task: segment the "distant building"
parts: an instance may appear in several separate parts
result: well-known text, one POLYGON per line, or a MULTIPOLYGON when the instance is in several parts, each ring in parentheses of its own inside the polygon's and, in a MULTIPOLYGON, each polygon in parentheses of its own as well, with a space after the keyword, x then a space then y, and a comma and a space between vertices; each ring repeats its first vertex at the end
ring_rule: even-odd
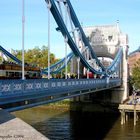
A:
POLYGON ((128 57, 129 68, 130 74, 131 75, 133 67, 134 67, 134 65, 139 58, 140 60, 140 46, 138 49, 130 53, 128 57))

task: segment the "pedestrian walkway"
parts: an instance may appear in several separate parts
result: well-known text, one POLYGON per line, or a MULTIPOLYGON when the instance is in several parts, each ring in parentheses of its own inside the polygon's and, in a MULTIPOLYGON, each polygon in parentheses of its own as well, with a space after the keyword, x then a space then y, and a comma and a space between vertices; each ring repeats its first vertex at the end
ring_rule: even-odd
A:
POLYGON ((20 119, 15 117, 16 116, 12 115, 9 113, 1 109, 0 112, 0 140, 48 140, 48 138, 47 138, 39 132, 36 130, 31 126, 20 119))

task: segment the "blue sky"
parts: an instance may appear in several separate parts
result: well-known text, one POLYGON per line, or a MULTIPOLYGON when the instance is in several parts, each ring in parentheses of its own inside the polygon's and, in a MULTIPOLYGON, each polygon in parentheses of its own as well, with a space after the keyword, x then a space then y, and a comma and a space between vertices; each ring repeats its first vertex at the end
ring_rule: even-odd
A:
MULTIPOLYGON (((139 9, 140 4, 140 0, 87 0, 70 0, 78 17, 80 22, 83 23, 84 26, 97 25, 116 24, 116 20, 119 20, 119 24, 122 32, 127 33, 129 37, 129 46, 130 46, 129 50, 130 52, 137 49, 140 45, 140 7, 139 9)), ((4 48, 8 50, 13 49, 21 49, 22 45, 22 18, 21 19, 22 13, 22 0, 4 0, 0 2, 0 43, 4 48)), ((47 45, 47 29, 48 25, 47 18, 48 18, 47 13, 47 8, 45 0, 25 0, 25 49, 34 48, 32 47, 38 46, 47 45)), ((55 31, 55 29, 57 26, 52 16, 51 19, 51 51, 55 54, 58 59, 64 57, 65 45, 61 33, 55 31)))

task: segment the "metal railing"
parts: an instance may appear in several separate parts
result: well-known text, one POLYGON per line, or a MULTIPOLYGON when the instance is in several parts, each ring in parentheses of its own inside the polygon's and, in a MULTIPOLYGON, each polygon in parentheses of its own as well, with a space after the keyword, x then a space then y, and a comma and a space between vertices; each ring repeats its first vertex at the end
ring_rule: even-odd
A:
POLYGON ((14 111, 32 107, 56 101, 74 97, 82 95, 89 93, 93 93, 94 92, 108 89, 119 86, 122 84, 121 79, 110 79, 110 80, 106 78, 106 79, 56 79, 40 79, 20 80, 0 80, 0 107, 5 109, 8 111, 14 111))
POLYGON ((25 80, 21 80, 17 79, 19 80, 0 80, 0 97, 10 96, 27 94, 34 93, 45 92, 46 94, 50 93, 49 94, 57 91, 58 93, 61 92, 71 92, 74 90, 78 91, 82 90, 91 89, 97 89, 110 88, 116 86, 121 85, 121 79, 110 79, 108 82, 107 79, 66 79, 68 80, 62 79, 49 79, 51 80, 45 79, 35 79, 25 80))

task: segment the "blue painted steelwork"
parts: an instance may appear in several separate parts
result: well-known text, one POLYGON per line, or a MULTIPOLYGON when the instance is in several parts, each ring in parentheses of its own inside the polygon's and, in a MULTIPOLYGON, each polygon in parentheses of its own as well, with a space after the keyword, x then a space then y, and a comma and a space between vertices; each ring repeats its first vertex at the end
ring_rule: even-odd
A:
POLYGON ((118 52, 113 61, 111 64, 112 65, 110 65, 106 68, 109 70, 111 70, 116 63, 117 62, 119 61, 119 63, 122 56, 122 49, 121 47, 118 51, 118 52))
MULTIPOLYGON (((82 95, 83 94, 91 93, 94 92, 120 86, 122 83, 121 79, 118 78, 114 79, 108 79, 108 77, 104 78, 106 79, 66 79, 68 80, 62 79, 43 79, 15 80, 0 80, 0 104, 1 106, 9 104, 19 103, 22 102, 29 101, 29 103, 18 106, 11 108, 7 108, 8 111, 12 111, 30 107, 55 101, 82 95)), ((120 48, 115 58, 110 66, 106 67, 105 67, 101 64, 89 43, 80 24, 76 15, 69 0, 65 1, 64 0, 64 5, 67 2, 70 12, 72 21, 75 26, 75 28, 78 28, 82 36, 83 42, 86 47, 90 50, 92 56, 96 61, 101 68, 103 70, 99 71, 98 71, 91 67, 90 65, 82 54, 79 50, 76 44, 72 38, 62 18, 60 13, 55 4, 54 0, 45 0, 47 3, 50 2, 51 6, 50 10, 55 19, 57 24, 58 24, 59 29, 64 37, 68 39, 68 43, 72 50, 72 54, 71 52, 67 57, 69 61, 73 56, 74 55, 80 58, 81 63, 88 69, 92 72, 98 74, 103 74, 105 75, 110 74, 115 71, 119 64, 121 60, 122 54, 122 48, 120 48)), ((54 64, 50 66, 51 72, 56 73, 60 71, 61 69, 65 67, 65 58, 54 64), (59 68, 52 71, 56 66, 62 64, 59 68)), ((3 48, 0 45, 0 49, 7 55, 18 63, 22 62, 16 58, 3 48)), ((49 68, 47 68, 42 71, 47 74, 48 69, 49 68)))
MULTIPOLYGON (((46 102, 53 102, 53 101, 72 97, 77 96, 91 92, 94 92, 102 90, 108 89, 122 85, 121 84, 121 79, 110 79, 108 83, 107 79, 66 79, 68 80, 62 79, 49 79, 51 80, 45 79, 39 79, 37 80, 33 79, 29 79, 31 80, 0 80, 0 105, 4 105, 6 104, 32 100, 36 99, 49 97, 53 97, 48 100, 44 101, 38 101, 29 105, 25 105, 26 106, 33 106, 38 104, 42 104, 46 102)), ((22 106, 24 109, 24 105, 22 106)))
MULTIPOLYGON (((107 67, 106 68, 107 73, 110 74, 116 71, 119 64, 121 60, 122 56, 122 48, 119 48, 119 49, 114 59, 111 64, 107 67)), ((55 74, 61 71, 65 66, 65 58, 62 59, 56 63, 50 66, 50 72, 51 74, 55 74), (58 68, 56 70, 52 70, 56 67, 59 67, 57 66, 61 64, 64 64, 62 65, 58 68)), ((72 52, 68 54, 67 57, 68 61, 67 59, 67 65, 69 63, 72 58, 73 58, 74 54, 72 52)), ((47 74, 48 72, 48 67, 44 69, 42 69, 42 74, 47 74)))
MULTIPOLYGON (((45 0, 46 2, 50 2, 51 4, 51 9, 50 9, 58 25, 61 32, 62 32, 63 36, 69 37, 68 40, 68 44, 72 46, 69 47, 73 48, 73 52, 69 53, 67 57, 68 59, 67 64, 73 56, 75 53, 75 55, 80 57, 81 62, 83 62, 84 66, 89 69, 93 72, 97 74, 108 74, 115 72, 116 68, 117 68, 119 63, 121 60, 122 53, 120 48, 118 52, 118 53, 110 66, 108 67, 107 68, 102 65, 98 59, 90 44, 86 37, 84 32, 73 9, 73 8, 69 0, 63 2, 65 3, 63 4, 67 3, 71 16, 72 21, 75 26, 75 28, 78 28, 82 36, 83 41, 85 46, 89 48, 90 51, 92 56, 96 61, 98 64, 102 69, 103 70, 98 71, 91 67, 84 57, 82 55, 78 49, 76 44, 73 41, 61 16, 55 4, 54 0, 45 0)), ((57 73, 62 70, 65 66, 65 62, 64 64, 65 58, 63 58, 63 59, 56 63, 51 66, 50 67, 51 71, 50 74, 57 73), (54 70, 53 70, 56 66, 60 65, 60 64, 62 65, 58 68, 54 70)), ((0 45, 0 50, 5 54, 15 61, 19 64, 23 63, 22 62, 6 50, 1 46, 0 45)), ((48 68, 42 70, 42 73, 46 73, 47 75, 48 68)))
MULTIPOLYGON (((70 34, 69 33, 67 28, 63 20, 63 17, 62 19, 60 12, 59 14, 59 10, 58 10, 56 5, 55 4, 54 0, 45 0, 48 4, 50 1, 51 6, 50 10, 59 28, 61 32, 64 37, 67 37, 68 41, 68 43, 70 47, 75 55, 75 56, 80 57, 80 60, 82 64, 92 72, 98 74, 106 74, 106 71, 98 71, 91 67, 90 65, 86 60, 79 50, 77 46, 73 40, 70 34)), ((106 70, 103 68, 102 66, 103 70, 106 70)), ((90 51, 92 51, 91 49, 90 51)))
POLYGON ((64 1, 60 1, 64 3, 64 6, 66 3, 69 9, 71 19, 75 27, 75 29, 78 29, 82 37, 82 40, 84 44, 84 46, 88 47, 88 48, 91 53, 92 58, 96 60, 96 62, 100 67, 102 69, 98 70, 94 69, 87 61, 81 53, 78 48, 76 44, 73 40, 64 22, 60 12, 59 11, 55 3, 55 0, 45 0, 47 4, 49 4, 51 5, 50 10, 57 24, 60 31, 61 31, 62 35, 68 39, 68 43, 72 50, 75 56, 79 57, 82 64, 88 69, 92 72, 98 74, 109 75, 109 74, 114 72, 115 70, 115 68, 118 64, 118 60, 120 60, 121 56, 121 49, 119 50, 117 55, 116 56, 116 57, 110 66, 106 68, 106 66, 105 68, 97 57, 88 40, 80 24, 72 6, 69 0, 64 1))
POLYGON ((95 58, 95 59, 98 64, 103 70, 107 72, 108 75, 110 73, 108 73, 109 71, 114 72, 115 70, 115 68, 118 64, 121 60, 122 52, 122 48, 120 48, 115 58, 109 67, 107 67, 107 68, 102 65, 102 62, 101 64, 99 59, 98 61, 98 59, 89 42, 81 26, 77 17, 71 4, 70 0, 66 0, 67 5, 68 4, 71 16, 71 18, 75 26, 75 27, 79 29, 82 36, 82 39, 85 45, 86 46, 88 47, 90 51, 93 58, 95 58), (115 64, 115 67, 114 66, 115 64))
POLYGON ((67 64, 65 62, 62 63, 64 64, 55 70, 51 71, 51 74, 55 74, 61 71, 63 70, 61 69, 64 69, 66 65, 69 63, 73 56, 72 54, 67 60, 67 64))
POLYGON ((99 59, 98 61, 98 59, 95 52, 93 50, 84 32, 81 26, 81 24, 80 24, 78 19, 72 6, 69 0, 66 0, 67 3, 70 11, 71 17, 72 20, 76 28, 78 28, 82 36, 82 39, 86 47, 87 46, 88 47, 90 51, 92 56, 96 61, 99 66, 103 69, 104 72, 105 70, 105 68, 100 61, 99 59))
POLYGON ((19 64, 22 64, 22 61, 18 59, 6 50, 1 46, 0 45, 0 50, 6 55, 19 64))
MULTIPOLYGON (((114 73, 118 68, 119 63, 120 64, 122 56, 122 48, 119 48, 119 49, 114 59, 111 64, 107 67, 106 68, 107 73, 110 74, 114 73)), ((62 59, 56 63, 50 66, 50 72, 51 74, 55 74, 59 72, 63 69, 64 69, 65 65, 65 58, 62 59), (57 69, 53 70, 55 67, 59 67, 57 69), (61 65, 60 66, 60 67, 57 66, 61 65)), ((73 58, 74 54, 72 52, 68 54, 67 57, 68 61, 67 59, 67 65, 69 63, 72 58, 73 58)), ((44 69, 42 69, 42 74, 48 74, 48 67, 44 69)))
POLYGON ((110 74, 116 71, 117 69, 118 71, 119 64, 120 64, 123 53, 123 51, 121 47, 118 51, 117 56, 116 54, 115 58, 111 64, 112 65, 110 65, 105 69, 107 69, 107 73, 110 74))
MULTIPOLYGON (((53 63, 50 67, 50 74, 54 74, 60 72, 63 68, 64 70, 65 64, 65 58, 62 59, 54 64, 53 63), (55 67, 58 67, 56 70, 55 67), (57 66, 61 65, 60 66, 60 67, 57 66)), ((73 52, 72 52, 68 54, 67 57, 67 65, 73 57, 74 56, 73 52)), ((48 74, 48 67, 46 68, 41 70, 42 72, 42 74, 48 74)))
MULTIPOLYGON (((62 79, 51 79, 49 80, 45 78, 43 79, 37 79, 21 80, 17 79, 13 80, 0 80, 0 98, 16 96, 16 95, 21 96, 26 94, 30 95, 29 94, 41 92, 49 91, 49 95, 50 94, 57 92, 58 94, 62 92, 71 92, 76 90, 77 91, 89 89, 96 88, 102 89, 108 86, 106 79, 66 79, 68 80, 62 79)), ((118 85, 118 81, 120 81, 120 79, 110 79, 110 83, 109 84, 113 83, 115 80, 115 84, 118 85)), ((1 101, 0 103, 1 105, 1 101)), ((120 82, 119 83, 120 85, 120 82)))
MULTIPOLYGON (((54 64, 51 65, 50 68, 51 69, 55 67, 65 61, 65 58, 62 59, 54 64)), ((68 54, 67 57, 68 58, 73 56, 73 53, 72 52, 68 54)), ((42 70, 48 70, 48 67, 47 67, 42 70)))

